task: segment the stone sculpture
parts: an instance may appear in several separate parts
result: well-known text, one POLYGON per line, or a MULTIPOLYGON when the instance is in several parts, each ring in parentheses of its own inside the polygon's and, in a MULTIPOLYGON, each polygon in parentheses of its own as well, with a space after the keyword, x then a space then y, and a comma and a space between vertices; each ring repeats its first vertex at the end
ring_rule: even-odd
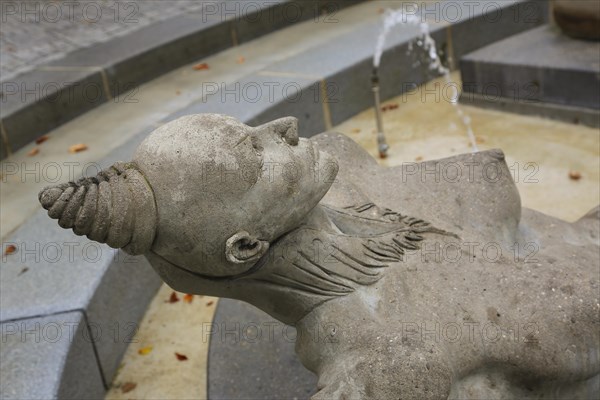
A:
POLYGON ((283 118, 258 127, 249 127, 228 116, 207 114, 183 117, 156 129, 139 147, 130 163, 118 163, 92 178, 48 188, 39 193, 40 202, 63 228, 135 254, 143 254, 167 283, 178 291, 241 299, 298 328, 297 352, 304 365, 319 376, 317 399, 598 398, 599 394, 599 208, 572 224, 521 207, 519 195, 501 151, 495 150, 384 169, 347 136, 328 132, 309 139, 298 139, 296 118, 283 118))

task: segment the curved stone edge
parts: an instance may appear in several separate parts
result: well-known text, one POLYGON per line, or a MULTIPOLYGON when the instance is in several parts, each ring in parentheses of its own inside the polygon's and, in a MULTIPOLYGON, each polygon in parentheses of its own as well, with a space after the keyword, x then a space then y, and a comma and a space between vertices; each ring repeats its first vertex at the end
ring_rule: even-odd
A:
POLYGON ((0 387, 0 399, 38 399, 55 397, 59 398, 96 399, 104 396, 104 387, 98 366, 95 361, 93 345, 90 341, 88 328, 82 311, 77 310, 44 317, 34 317, 20 320, 0 322, 2 333, 2 345, 0 349, 0 370, 3 383, 0 387))
MULTIPOLYGON (((0 160, 47 132, 108 101, 119 101, 119 96, 158 76, 184 65, 290 25, 316 17, 324 10, 332 12, 365 0, 280 0, 253 2, 253 7, 236 7, 234 2, 214 1, 209 4, 218 11, 217 15, 208 11, 179 15, 163 21, 159 21, 123 36, 96 45, 71 52, 61 59, 41 65, 30 71, 2 83, 2 111, 0 119, 0 160), (289 11, 293 4, 294 11, 289 11)), ((244 0, 235 0, 240 4, 244 0)))
POLYGON ((229 299, 221 299, 218 303, 214 319, 206 335, 211 343, 208 356, 207 389, 208 398, 215 400, 226 400, 242 398, 261 399, 291 399, 306 400, 316 393, 317 377, 303 367, 295 354, 294 347, 297 334, 296 329, 285 325, 269 316, 262 311, 246 303, 229 299), (243 348, 243 356, 240 357, 240 348, 243 348), (235 359, 235 363, 230 362, 235 359))
MULTIPOLYGON (((92 264, 79 253, 79 259, 54 262, 42 260, 28 264, 26 273, 19 251, 3 260, 2 277, 0 281, 0 317, 3 327, 10 323, 54 316, 76 310, 87 319, 87 331, 92 332, 99 326, 104 336, 98 338, 92 333, 91 352, 80 350, 63 351, 38 363, 28 364, 29 357, 22 359, 31 375, 37 373, 44 379, 45 398, 69 398, 59 392, 60 382, 79 382, 82 386, 96 387, 98 375, 78 366, 80 362, 97 365, 103 387, 110 384, 131 336, 131 327, 135 327, 161 283, 143 256, 133 260, 126 254, 98 245, 102 250, 102 257, 92 264), (132 269, 123 277, 122 270, 128 267, 132 269), (81 353, 81 357, 67 358, 71 354, 81 353)), ((312 49, 285 62, 272 65, 257 74, 246 77, 237 82, 241 85, 249 83, 294 84, 294 89, 285 97, 280 94, 273 99, 266 97, 254 102, 223 102, 220 93, 194 104, 166 118, 162 123, 190 113, 219 112, 231 115, 250 125, 260 124, 284 115, 293 115, 300 119, 300 135, 307 137, 323 131, 359 112, 372 106, 369 80, 373 45, 378 28, 366 31, 359 30, 339 39, 353 43, 352 51, 340 55, 332 52, 329 46, 312 49), (336 99, 328 98, 329 83, 334 83, 339 94, 336 99), (289 74, 283 73, 288 65, 297 65, 289 74), (311 74, 303 74, 303 68, 307 68, 311 74), (293 92, 306 94, 296 98, 293 92)), ((28 250, 40 246, 33 254, 41 254, 42 244, 38 239, 51 238, 56 243, 81 249, 90 242, 73 236, 70 231, 62 230, 40 210, 7 238, 3 245, 3 252, 7 245, 29 243, 28 250)), ((392 38, 386 46, 380 74, 381 81, 388 83, 382 89, 382 97, 386 99, 399 95, 406 88, 400 84, 409 80, 418 85, 432 78, 426 74, 416 74, 410 65, 404 65, 401 71, 413 74, 399 77, 398 65, 393 66, 385 59, 397 57, 403 61, 409 41, 415 38, 414 34, 392 38)), ((476 35, 472 32, 485 32, 486 14, 431 30, 441 48, 448 48, 448 43, 470 34, 471 38, 459 48, 454 45, 454 58, 499 39, 498 31, 476 35)), ((509 36, 547 21, 547 4, 535 0, 524 0, 509 4, 504 8, 507 21, 502 22, 501 35, 509 36), (538 20, 527 23, 513 23, 508 11, 534 3, 539 10, 538 20)), ((106 167, 118 160, 126 160, 149 131, 142 131, 99 164, 106 167)), ((3 353, 0 377, 8 391, 28 387, 29 374, 10 375, 12 381, 7 385, 7 369, 3 353)), ((14 347, 27 354, 36 354, 34 345, 28 340, 18 340, 14 347)), ((66 347, 75 350, 75 341, 68 341, 66 347)), ((17 392, 16 398, 29 397, 17 392)))

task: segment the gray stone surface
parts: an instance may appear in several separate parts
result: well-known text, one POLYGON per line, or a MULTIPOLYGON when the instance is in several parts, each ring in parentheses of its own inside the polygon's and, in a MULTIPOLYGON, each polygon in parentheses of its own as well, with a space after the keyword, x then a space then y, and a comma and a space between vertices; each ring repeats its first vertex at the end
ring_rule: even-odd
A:
POLYGON ((265 71, 247 76, 208 95, 203 100, 194 103, 169 116, 163 122, 171 121, 186 115, 202 113, 214 113, 227 114, 253 125, 258 125, 272 120, 280 116, 293 116, 299 119, 304 125, 299 132, 300 136, 308 137, 326 129, 326 122, 322 100, 321 81, 310 76, 278 75, 265 71))
POLYGON ((157 22, 168 19, 176 15, 202 10, 202 2, 187 0, 172 1, 168 8, 157 1, 141 1, 137 0, 114 4, 87 0, 70 3, 57 3, 53 5, 48 2, 29 0, 3 2, 2 7, 3 18, 0 30, 0 73, 3 82, 9 80, 38 66, 63 57, 70 52, 83 48, 94 46, 125 35, 157 22))
POLYGON ((297 118, 286 117, 252 128, 224 115, 205 114, 182 117, 157 129, 142 142, 131 162, 114 167, 122 176, 98 174, 98 181, 108 180, 113 197, 132 189, 131 197, 117 203, 99 199, 95 208, 88 203, 97 181, 75 182, 77 192, 86 191, 85 200, 59 185, 42 193, 41 202, 63 226, 131 252, 139 236, 151 231, 155 236, 150 248, 137 246, 160 276, 175 290, 245 300, 282 322, 296 327, 298 334, 295 349, 304 366, 318 375, 318 391, 311 399, 350 398, 478 399, 483 398, 596 398, 600 393, 598 285, 600 207, 572 224, 521 207, 519 194, 501 150, 491 150, 391 168, 381 168, 365 150, 345 136, 328 132, 309 139, 298 138, 297 118), (137 190, 136 173, 144 176, 157 210, 142 217, 124 204, 145 200, 145 189, 137 190), (77 227, 87 212, 95 222, 107 207, 110 223, 106 234, 77 227), (67 219, 69 211, 53 213, 62 200, 80 211, 76 219, 67 219))
POLYGON ((304 2, 289 0, 246 2, 240 0, 200 2, 177 0, 168 4, 154 1, 101 4, 93 1, 77 2, 77 7, 69 11, 69 6, 60 2, 53 5, 38 1, 10 2, 2 3, 4 14, 2 58, 6 75, 2 74, 3 109, 1 119, 3 139, 0 143, 0 156, 4 157, 41 135, 97 105, 128 91, 147 81, 173 69, 291 24, 319 16, 322 10, 334 11, 354 4, 358 1, 329 1, 319 0, 304 2), (71 90, 58 101, 48 100, 54 96, 53 85, 63 86, 64 81, 70 82, 75 89, 71 90), (77 88, 100 91, 100 95, 91 100, 77 88), (74 40, 68 34, 79 35, 81 42, 74 40), (62 8, 57 17, 49 13, 62 8), (62 19, 70 12, 74 19, 62 19), (19 66, 17 59, 25 62, 27 66, 19 66), (59 76, 50 78, 48 70, 59 76), (95 9, 100 10, 96 21, 95 9), (89 31, 81 27, 91 25, 89 31), (78 34, 81 29, 88 34, 78 34))
MULTIPOLYGON (((48 131, 50 127, 56 127, 89 110, 105 102, 109 97, 100 71, 88 70, 57 70, 50 68, 33 70, 14 78, 9 82, 3 82, 1 92, 1 122, 7 141, 14 150, 22 147, 48 131)), ((2 157, 6 157, 8 152, 2 140, 2 157)))
POLYGON ((317 380, 315 375, 302 366, 294 351, 294 346, 297 336, 295 328, 281 323, 247 303, 229 299, 221 299, 211 326, 209 355, 207 364, 208 374, 208 399, 213 400, 258 399, 290 399, 305 400, 316 392, 317 380))
POLYGON ((97 66, 105 71, 111 93, 116 96, 166 72, 203 57, 209 56, 234 45, 232 41, 230 23, 206 18, 201 15, 190 14, 177 16, 153 24, 130 33, 124 38, 118 38, 70 53, 61 59, 47 65, 72 68, 97 66))
MULTIPOLYGON (((267 67, 268 72, 293 74, 297 76, 311 76, 325 80, 325 95, 319 96, 324 98, 330 112, 332 125, 336 125, 372 105, 372 96, 370 79, 373 68, 373 51, 381 28, 379 23, 358 28, 339 39, 345 43, 352 43, 352 46, 341 46, 338 40, 267 67)), ((407 86, 418 85, 431 78, 426 66, 413 66, 421 54, 416 46, 413 53, 408 55, 408 43, 416 40, 420 32, 418 27, 402 25, 397 25, 387 37, 379 73, 382 86, 382 96, 385 100, 405 91, 407 86)), ((434 26, 432 36, 443 44, 446 32, 442 26, 434 26)))
POLYGON ((546 103, 598 111, 600 107, 600 82, 598 78, 600 71, 600 42, 590 42, 569 38, 550 25, 546 25, 508 38, 466 55, 461 61, 461 70, 464 90, 463 101, 468 102, 471 93, 493 100, 511 101, 518 103, 529 103, 542 107, 546 103))
POLYGON ((90 333, 82 311, 72 311, 44 317, 37 317, 20 320, 2 322, 0 326, 2 337, 0 352, 0 375, 2 379, 0 399, 48 399, 52 398, 69 399, 98 399, 104 396, 104 383, 95 357, 90 333))
POLYGON ((486 96, 472 93, 463 93, 460 99, 461 103, 479 107, 526 115, 531 115, 564 122, 583 125, 596 128, 600 127, 600 113, 592 109, 547 103, 526 101, 516 101, 506 98, 486 96))
POLYGON ((104 375, 110 381, 134 331, 149 302, 160 285, 160 280, 152 270, 144 258, 130 256, 126 253, 103 246, 90 244, 88 239, 57 234, 53 225, 48 228, 46 211, 40 210, 3 243, 3 249, 12 244, 16 245, 18 249, 16 253, 4 256, 0 286, 0 316, 2 321, 18 320, 73 310, 86 310, 87 320, 99 333, 94 342, 104 375), (128 280, 122 278, 123 272, 127 274, 128 280))
POLYGON ((496 42, 510 36, 539 26, 547 22, 549 18, 549 2, 545 0, 512 0, 506 1, 484 0, 465 6, 467 15, 471 14, 474 18, 464 19, 452 26, 452 45, 455 63, 459 61, 464 55, 489 44, 496 42))

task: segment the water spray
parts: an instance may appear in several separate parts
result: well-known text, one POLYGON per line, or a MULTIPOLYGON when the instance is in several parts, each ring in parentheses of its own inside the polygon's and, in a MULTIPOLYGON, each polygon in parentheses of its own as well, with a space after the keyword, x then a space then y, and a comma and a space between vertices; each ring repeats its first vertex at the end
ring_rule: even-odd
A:
MULTIPOLYGON (((378 133, 377 137, 380 157, 385 159, 389 147, 385 139, 381 115, 380 98, 380 87, 379 82, 378 69, 384 49, 386 37, 394 26, 401 24, 418 27, 421 31, 422 37, 421 41, 416 43, 425 50, 429 56, 429 69, 437 72, 444 77, 445 83, 453 88, 454 94, 451 103, 461 121, 466 128, 471 147, 473 152, 477 152, 478 148, 476 142, 476 138, 471 126, 471 121, 469 117, 461 108, 458 103, 458 92, 453 83, 450 76, 450 70, 444 66, 437 52, 437 47, 435 41, 431 36, 429 24, 419 15, 412 13, 407 13, 402 9, 395 10, 387 9, 384 14, 382 23, 383 25, 376 44, 373 60, 373 74, 371 80, 375 101, 376 120, 378 133)), ((408 48, 412 49, 412 45, 408 48)))
POLYGON ((374 66, 373 73, 371 78, 372 90, 374 95, 375 111, 376 120, 377 128, 377 135, 378 149, 380 158, 386 158, 389 147, 386 141, 383 128, 382 116, 380 100, 380 89, 379 82, 378 69, 374 66))

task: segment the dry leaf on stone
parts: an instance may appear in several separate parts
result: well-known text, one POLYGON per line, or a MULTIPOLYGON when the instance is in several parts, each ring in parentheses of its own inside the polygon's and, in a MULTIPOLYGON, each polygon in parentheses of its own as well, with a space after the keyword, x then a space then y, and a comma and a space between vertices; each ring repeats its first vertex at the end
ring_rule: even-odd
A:
POLYGON ((69 147, 69 152, 72 153, 76 153, 84 151, 88 149, 87 145, 80 143, 78 144, 76 144, 69 147))
POLYGON ((245 61, 245 57, 241 56, 239 58, 238 56, 237 63, 238 64, 243 64, 245 61))
POLYGON ((148 355, 151 351, 152 353, 153 348, 152 346, 147 346, 138 350, 138 354, 141 355, 148 355))
POLYGON ((175 357, 176 355, 177 360, 181 361, 185 361, 189 359, 188 358, 186 355, 175 352, 175 357))
POLYGON ((172 292, 168 301, 170 303, 174 303, 179 301, 179 298, 176 292, 172 292))
POLYGON ((122 393, 127 393, 133 390, 137 387, 137 384, 133 382, 126 382, 121 385, 121 389, 122 393))
POLYGON ((580 172, 571 170, 569 173, 569 178, 572 180, 578 180, 582 178, 582 176, 580 172))
POLYGON ((210 301, 206 303, 206 306, 210 306, 214 304, 214 302, 212 301, 210 301))
POLYGON ((192 303, 193 299, 193 295, 191 294, 185 294, 183 298, 183 301, 187 303, 192 303))
POLYGON ((350 132, 355 133, 360 133, 361 131, 361 129, 359 128, 355 128, 350 132))
POLYGON ((27 267, 23 267, 22 269, 17 276, 20 276, 28 271, 30 269, 27 267))
POLYGON ((416 161, 418 162, 423 160, 423 157, 422 156, 418 156, 415 158, 415 162, 416 161))
POLYGON ((40 150, 36 147, 37 148, 34 148, 27 153, 27 156, 34 156, 38 154, 40 150))
POLYGON ((201 63, 193 66, 193 69, 196 70, 206 70, 210 69, 209 65, 206 63, 201 63))
POLYGON ((49 139, 49 136, 45 135, 38 137, 35 141, 36 144, 40 144, 44 142, 49 139))
POLYGON ((392 103, 394 104, 390 104, 382 106, 381 109, 384 112, 391 110, 393 110, 399 108, 399 105, 396 103, 392 103))
POLYGON ((11 245, 7 245, 4 252, 4 255, 8 255, 12 254, 16 252, 17 248, 15 245, 9 244, 11 245))

